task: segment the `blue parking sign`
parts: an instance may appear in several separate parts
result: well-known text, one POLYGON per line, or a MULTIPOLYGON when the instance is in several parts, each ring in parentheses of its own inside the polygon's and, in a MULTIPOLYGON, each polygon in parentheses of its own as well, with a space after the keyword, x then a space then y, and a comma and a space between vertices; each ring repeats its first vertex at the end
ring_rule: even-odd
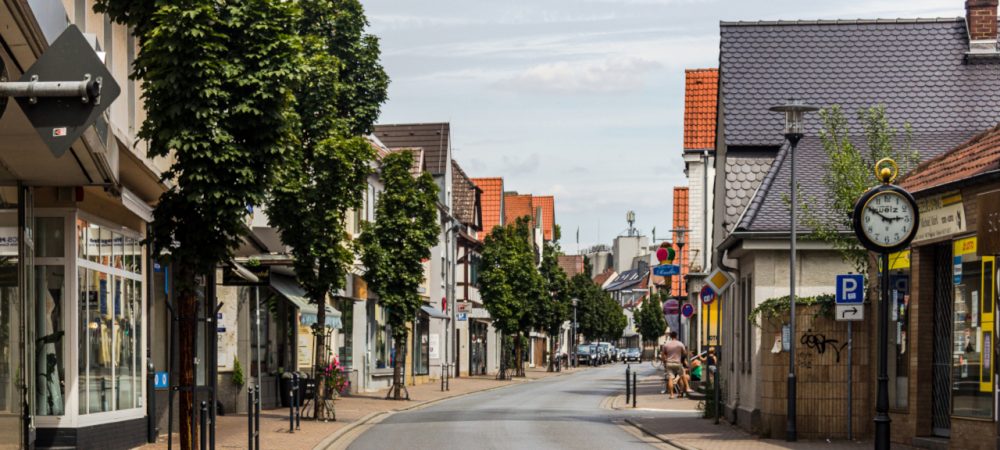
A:
POLYGON ((154 381, 154 389, 169 389, 169 383, 168 372, 164 371, 155 372, 154 381))
POLYGON ((836 275, 836 293, 835 302, 838 304, 862 304, 864 301, 864 276, 860 274, 852 274, 848 275, 836 275))

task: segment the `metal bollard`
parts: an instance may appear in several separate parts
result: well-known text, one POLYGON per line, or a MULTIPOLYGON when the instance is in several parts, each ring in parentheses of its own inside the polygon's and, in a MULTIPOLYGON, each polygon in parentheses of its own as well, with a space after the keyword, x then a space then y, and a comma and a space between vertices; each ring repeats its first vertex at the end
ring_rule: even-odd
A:
POLYGON ((289 391, 289 433, 294 433, 294 387, 290 382, 289 391))
POLYGON ((442 392, 445 391, 445 382, 446 372, 447 372, 444 364, 442 364, 441 367, 441 385, 440 389, 442 392))
POLYGON ((254 399, 254 388, 252 385, 247 388, 247 409, 248 407, 247 416, 247 430, 248 448, 252 450, 254 441, 253 432, 254 413, 253 413, 255 400, 254 399))
POLYGON ((634 408, 636 407, 637 395, 637 371, 636 371, 632 373, 633 378, 632 383, 633 392, 632 395, 632 407, 634 408))
POLYGON ((200 407, 200 448, 203 450, 207 450, 207 426, 208 406, 206 401, 202 401, 200 407))
POLYGON ((252 448, 259 450, 260 448, 260 425, 261 393, 261 387, 257 383, 255 391, 256 392, 254 408, 254 447, 252 448))
POLYGON ((301 405, 303 395, 304 397, 301 379, 297 374, 294 379, 295 385, 296 397, 295 395, 296 417, 296 430, 300 430, 301 410, 301 405))
POLYGON ((631 372, 629 364, 626 369, 625 375, 626 387, 626 406, 630 402, 631 390, 630 378, 631 372))
POLYGON ((453 366, 454 365, 449 364, 448 367, 448 374, 446 378, 445 387, 446 387, 446 391, 450 391, 450 377, 451 379, 450 371, 453 366))

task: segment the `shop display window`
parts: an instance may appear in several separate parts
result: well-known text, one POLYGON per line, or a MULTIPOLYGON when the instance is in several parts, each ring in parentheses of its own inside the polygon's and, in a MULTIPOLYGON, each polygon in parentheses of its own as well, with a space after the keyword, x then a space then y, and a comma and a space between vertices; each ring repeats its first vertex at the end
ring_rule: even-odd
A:
POLYGON ((988 419, 993 417, 992 358, 990 341, 992 337, 993 307, 995 300, 995 290, 993 277, 995 262, 992 257, 980 258, 975 252, 975 237, 955 241, 955 250, 953 260, 954 292, 952 361, 952 412, 953 416, 988 419))
POLYGON ((889 392, 890 406, 895 409, 907 409, 909 404, 909 359, 910 353, 909 342, 910 286, 910 250, 906 250, 890 255, 890 291, 889 306, 890 310, 889 325, 889 344, 890 360, 888 366, 888 373, 890 381, 889 392))
POLYGON ((418 313, 415 318, 414 323, 413 362, 413 375, 425 375, 429 374, 429 317, 424 313, 418 313))

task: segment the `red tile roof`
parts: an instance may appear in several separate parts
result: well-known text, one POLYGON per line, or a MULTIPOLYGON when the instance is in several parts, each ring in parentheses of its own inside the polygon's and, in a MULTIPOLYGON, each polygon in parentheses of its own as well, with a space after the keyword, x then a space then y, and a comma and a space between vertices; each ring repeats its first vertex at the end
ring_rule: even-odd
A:
POLYGON ((935 158, 927 160, 919 165, 900 181, 899 185, 911 192, 917 192, 980 175, 993 171, 1000 170, 1000 124, 994 128, 978 135, 967 142, 935 158))
POLYGON ((488 234, 496 226, 504 225, 504 213, 503 178, 497 177, 491 178, 473 178, 472 182, 483 191, 481 197, 482 219, 482 223, 483 235, 488 234))
POLYGON ((599 286, 603 286, 610 278, 616 274, 613 268, 609 267, 603 272, 597 275, 593 279, 594 283, 599 286))
POLYGON ((507 224, 513 223, 519 218, 525 216, 533 217, 533 213, 531 205, 531 195, 505 194, 504 197, 504 223, 507 224))
POLYGON ((558 255, 558 264, 566 274, 570 278, 577 274, 584 272, 584 255, 558 255))
MULTIPOLYGON (((689 189, 686 187, 674 187, 673 210, 673 225, 674 229, 689 229, 689 189)), ((689 271, 689 252, 683 249, 679 249, 675 246, 677 253, 675 264, 680 265, 681 275, 672 277, 671 295, 676 296, 687 296, 686 284, 682 281, 689 271)), ((673 233, 672 240, 675 244, 678 240, 677 233, 673 233)), ((689 233, 685 238, 687 239, 690 235, 689 233)))
POLYGON ((532 196, 531 205, 532 212, 540 208, 542 209, 543 235, 544 240, 551 241, 554 239, 555 229, 554 196, 532 196))
POLYGON ((686 71, 686 81, 684 127, 684 150, 690 150, 715 149, 719 69, 692 69, 686 71))

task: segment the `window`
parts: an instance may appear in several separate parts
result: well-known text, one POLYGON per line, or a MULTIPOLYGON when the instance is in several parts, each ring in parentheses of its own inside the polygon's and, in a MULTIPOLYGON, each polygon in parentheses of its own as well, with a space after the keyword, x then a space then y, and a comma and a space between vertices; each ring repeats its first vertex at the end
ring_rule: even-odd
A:
POLYGON ((143 280, 141 272, 141 249, 135 236, 126 236, 118 231, 79 219, 77 223, 78 249, 82 251, 77 260, 79 349, 79 413, 84 414, 137 408, 141 404, 139 397, 142 393, 141 337, 143 280))
POLYGON ((754 307, 753 296, 752 273, 742 278, 740 285, 742 295, 740 316, 742 319, 740 322, 740 362, 741 372, 747 373, 751 372, 753 352, 753 340, 752 336, 754 325, 750 319, 750 313, 754 307))
POLYGON ((891 408, 904 409, 908 407, 909 365, 908 325, 909 319, 910 293, 910 250, 904 251, 890 255, 890 305, 889 349, 891 357, 888 367, 889 382, 889 399, 891 408))
POLYGON ((414 321, 413 363, 413 375, 425 375, 429 374, 429 318, 425 313, 418 312, 414 321))
POLYGON ((341 298, 337 300, 336 307, 342 314, 342 328, 338 334, 339 340, 337 352, 340 363, 346 369, 351 369, 353 366, 353 322, 354 300, 341 298))
POLYGON ((995 292, 992 276, 982 274, 995 270, 993 257, 979 258, 976 253, 975 237, 958 240, 954 244, 954 289, 952 365, 952 415, 975 418, 992 418, 993 405, 991 340, 993 336, 992 327, 992 315, 995 292), (989 285, 984 289, 983 281, 988 281, 989 285))
POLYGON ((375 356, 375 369, 393 368, 394 354, 392 345, 391 328, 388 324, 388 315, 386 309, 376 303, 374 306, 374 310, 375 356))

